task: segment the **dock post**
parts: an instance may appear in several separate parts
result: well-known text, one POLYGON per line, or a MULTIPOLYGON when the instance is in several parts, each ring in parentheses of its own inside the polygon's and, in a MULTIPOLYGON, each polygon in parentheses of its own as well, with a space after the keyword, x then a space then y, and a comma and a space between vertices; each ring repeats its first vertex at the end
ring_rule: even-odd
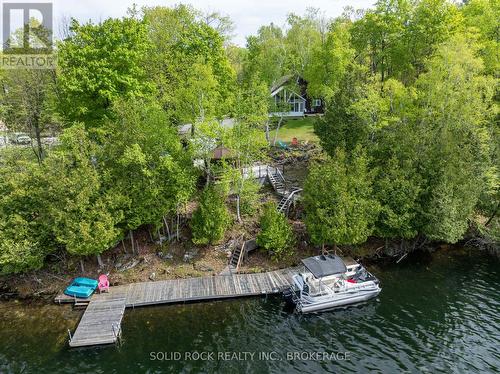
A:
POLYGON ((68 329, 69 341, 70 343, 72 341, 72 337, 70 329, 68 329))
POLYGON ((116 342, 117 340, 120 344, 121 342, 121 329, 118 325, 114 324, 112 324, 112 329, 113 335, 115 336, 116 342), (116 328, 118 331, 118 332, 114 329, 116 328))

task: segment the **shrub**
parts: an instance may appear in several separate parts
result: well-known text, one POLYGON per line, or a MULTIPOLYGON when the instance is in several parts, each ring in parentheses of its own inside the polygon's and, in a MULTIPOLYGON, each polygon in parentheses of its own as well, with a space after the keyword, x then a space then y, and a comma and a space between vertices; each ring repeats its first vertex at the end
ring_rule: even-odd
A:
POLYGON ((241 214, 246 215, 251 215, 255 213, 257 209, 259 201, 259 192, 261 187, 260 184, 252 180, 244 180, 243 183, 240 195, 240 208, 241 214))

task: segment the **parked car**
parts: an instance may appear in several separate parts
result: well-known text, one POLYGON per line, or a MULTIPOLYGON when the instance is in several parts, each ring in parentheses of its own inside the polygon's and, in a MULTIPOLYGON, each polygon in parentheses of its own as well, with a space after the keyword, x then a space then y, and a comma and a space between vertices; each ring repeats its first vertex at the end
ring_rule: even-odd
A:
POLYGON ((15 144, 31 144, 31 139, 27 134, 21 133, 13 133, 9 138, 10 143, 15 144))

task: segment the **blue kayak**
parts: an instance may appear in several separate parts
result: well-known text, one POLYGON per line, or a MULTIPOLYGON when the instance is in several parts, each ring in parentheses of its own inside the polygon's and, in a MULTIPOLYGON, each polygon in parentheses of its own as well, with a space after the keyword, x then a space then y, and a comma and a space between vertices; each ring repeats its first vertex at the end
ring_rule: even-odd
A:
POLYGON ((69 287, 67 287, 63 294, 70 296, 80 298, 86 298, 90 297, 98 286, 98 281, 93 279, 85 278, 75 278, 69 287))

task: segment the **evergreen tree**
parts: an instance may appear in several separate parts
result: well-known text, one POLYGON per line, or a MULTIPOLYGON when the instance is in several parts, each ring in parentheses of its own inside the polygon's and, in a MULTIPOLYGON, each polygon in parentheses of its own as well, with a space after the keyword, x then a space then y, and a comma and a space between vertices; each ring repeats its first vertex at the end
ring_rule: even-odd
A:
POLYGON ((487 185, 487 174, 490 164, 490 148, 493 140, 485 125, 490 106, 492 94, 492 79, 480 75, 483 68, 482 61, 475 56, 474 46, 469 44, 463 37, 459 36, 442 45, 437 54, 428 64, 428 72, 422 75, 417 82, 419 93, 419 124, 416 129, 421 140, 420 168, 422 177, 426 182, 421 194, 421 213, 420 218, 421 232, 432 239, 455 243, 461 239, 468 226, 468 221, 472 216, 479 201, 479 197, 487 185))
POLYGON ((275 260, 280 260, 292 254, 293 252, 293 246, 295 243, 295 237, 292 229, 285 215, 279 212, 275 203, 271 202, 265 204, 263 214, 260 221, 261 231, 257 237, 257 244, 270 252, 275 260))
POLYGON ((100 254, 114 245, 121 238, 121 232, 116 226, 121 218, 120 212, 116 209, 116 201, 103 190, 100 176, 94 164, 95 160, 96 149, 89 139, 82 125, 76 125, 64 131, 61 137, 61 147, 49 155, 42 166, 41 186, 44 192, 44 202, 56 242, 65 247, 70 254, 80 256, 97 255, 100 262, 100 254))
POLYGON ((193 239, 192 239, 193 243, 200 245, 214 244, 223 238, 226 230, 232 221, 229 213, 225 204, 225 195, 216 187, 210 186, 203 191, 198 208, 193 215, 191 225, 193 239))
POLYGON ((306 211, 306 217, 305 222, 309 233, 314 244, 323 246, 327 244, 334 245, 363 243, 373 233, 374 225, 378 215, 379 205, 372 195, 372 174, 368 170, 368 160, 365 153, 358 147, 351 158, 346 157, 346 152, 339 148, 335 151, 335 157, 327 159, 325 163, 313 166, 310 171, 305 183, 303 198, 306 211))

